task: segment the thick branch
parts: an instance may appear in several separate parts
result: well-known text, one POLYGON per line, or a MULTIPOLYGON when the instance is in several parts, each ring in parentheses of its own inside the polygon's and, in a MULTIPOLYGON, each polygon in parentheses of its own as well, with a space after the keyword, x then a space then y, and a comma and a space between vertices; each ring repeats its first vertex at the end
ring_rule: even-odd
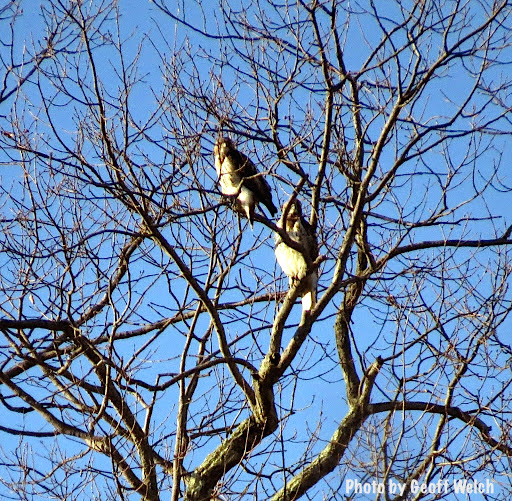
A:
POLYGON ((276 429, 278 424, 276 416, 269 416, 269 420, 265 424, 251 417, 242 422, 233 432, 231 436, 224 440, 220 446, 207 456, 201 465, 191 474, 185 478, 187 489, 184 497, 185 501, 199 501, 210 498, 214 488, 223 475, 232 468, 241 463, 262 440, 276 429))

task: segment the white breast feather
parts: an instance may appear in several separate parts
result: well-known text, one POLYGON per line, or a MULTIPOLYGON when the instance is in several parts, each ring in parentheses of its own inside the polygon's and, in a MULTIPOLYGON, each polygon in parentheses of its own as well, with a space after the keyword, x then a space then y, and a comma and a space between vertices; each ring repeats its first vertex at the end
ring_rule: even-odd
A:
POLYGON ((240 176, 237 172, 237 166, 234 166, 231 160, 226 157, 222 163, 217 156, 215 163, 216 168, 222 193, 227 196, 234 196, 240 191, 240 184, 242 180, 240 176))
MULTIPOLYGON (((307 264, 302 254, 296 250, 288 246, 284 242, 280 242, 275 249, 276 258, 284 273, 291 279, 301 279, 306 275, 307 269, 307 264)), ((298 242, 298 236, 297 232, 289 232, 288 234, 293 240, 298 242)))

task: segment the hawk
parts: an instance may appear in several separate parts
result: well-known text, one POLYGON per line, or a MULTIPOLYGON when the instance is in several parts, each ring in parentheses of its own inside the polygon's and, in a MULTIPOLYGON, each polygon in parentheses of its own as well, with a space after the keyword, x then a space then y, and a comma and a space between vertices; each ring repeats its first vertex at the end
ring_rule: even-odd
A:
POLYGON ((290 238, 304 249, 300 251, 294 249, 285 243, 279 233, 275 232, 275 255, 280 266, 289 279, 290 288, 301 282, 300 293, 302 300, 302 312, 309 312, 316 302, 316 296, 318 277, 318 268, 311 269, 311 265, 318 256, 318 245, 316 236, 313 228, 303 216, 300 202, 295 199, 289 207, 285 222, 283 219, 285 210, 283 207, 283 214, 276 226, 285 230, 290 238))
POLYGON ((277 213, 277 209, 273 203, 270 186, 264 178, 257 170, 253 162, 245 155, 237 150, 232 140, 222 136, 216 142, 214 148, 215 165, 222 194, 229 197, 235 197, 235 208, 246 215, 252 229, 255 208, 259 203, 263 204, 273 216, 277 213))

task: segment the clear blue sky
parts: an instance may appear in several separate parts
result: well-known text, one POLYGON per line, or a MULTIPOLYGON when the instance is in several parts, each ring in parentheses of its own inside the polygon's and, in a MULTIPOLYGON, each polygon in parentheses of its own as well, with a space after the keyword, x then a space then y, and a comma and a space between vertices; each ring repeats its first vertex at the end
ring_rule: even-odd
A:
MULTIPOLYGON (((284 438, 286 451, 290 458, 302 452, 302 442, 315 432, 322 438, 313 448, 314 452, 321 450, 337 425, 345 409, 344 384, 335 362, 317 363, 326 357, 336 361, 336 355, 332 332, 335 308, 341 299, 340 295, 323 315, 323 320, 316 325, 295 364, 310 367, 307 381, 297 381, 292 373, 286 377, 282 394, 277 396, 279 404, 305 410, 289 416, 284 438), (319 421, 321 430, 314 430, 319 421)), ((135 89, 132 102, 134 118, 143 122, 151 113, 157 100, 149 88, 159 91, 163 88, 162 63, 151 42, 171 58, 176 34, 178 47, 187 36, 194 50, 218 53, 218 43, 175 24, 159 12, 151 3, 132 0, 122 0, 120 4, 121 14, 121 34, 125 39, 127 60, 134 54, 141 40, 145 40, 139 63, 139 74, 144 76, 142 84, 135 89), (163 46, 163 37, 169 45, 163 46)), ((467 217, 469 209, 474 218, 497 214, 496 222, 474 222, 468 227, 454 225, 448 231, 449 235, 443 234, 444 228, 426 228, 415 233, 417 238, 436 239, 467 234, 474 238, 491 238, 505 229, 511 222, 508 207, 511 193, 489 190, 492 195, 473 203, 470 209, 463 206, 454 214, 454 219, 467 217)), ((390 310, 372 300, 371 293, 354 317, 354 328, 357 332, 357 348, 361 354, 369 347, 366 362, 370 363, 394 334, 392 321, 384 324, 383 318, 390 310)), ((414 181, 394 190, 395 195, 405 201, 413 218, 418 192, 438 203, 439 186, 435 185, 433 171, 442 178, 449 169, 446 152, 440 151, 423 156, 421 164, 412 163, 403 169, 404 177, 414 170, 418 175, 414 181)), ((260 278, 270 282, 273 275, 283 277, 274 260, 272 235, 267 228, 257 226, 253 234, 244 235, 244 246, 250 247, 256 238, 261 244, 232 273, 232 284, 237 283, 239 271, 245 285, 254 288, 260 278)), ((481 188, 501 157, 510 158, 512 154, 509 138, 496 136, 475 163, 463 171, 474 174, 474 178, 456 178, 453 182, 462 184, 447 203, 453 205, 471 196, 476 188, 481 188)), ((472 83, 471 78, 455 66, 446 78, 440 79, 424 102, 425 112, 434 120, 451 106, 450 100, 457 100, 472 83)), ((151 294, 141 299, 145 305, 139 310, 140 316, 153 320, 165 314, 165 305, 172 302, 164 276, 159 277, 154 286, 150 286, 153 275, 147 278, 142 275, 148 268, 134 268, 141 288, 147 287, 151 294)), ((374 25, 360 26, 354 23, 346 56, 348 71, 355 71, 367 55, 362 32, 369 42, 379 38, 374 25)), ((24 13, 16 28, 18 42, 24 39, 27 46, 44 36, 39 13, 39 2, 25 2, 24 13)), ((178 361, 183 345, 181 336, 173 337, 168 331, 154 353, 144 352, 156 360, 169 359, 168 372, 177 372, 178 361)), ((202 171, 206 189, 215 189, 211 147, 214 135, 205 135, 201 145, 204 155, 197 165, 202 171)), ((119 83, 110 64, 117 55, 105 49, 97 63, 103 85, 114 92, 119 83)), ((239 357, 248 354, 257 359, 255 341, 264 352, 267 347, 269 330, 262 330, 253 338, 248 335, 240 345, 239 357)), ((261 321, 256 318, 247 323, 228 324, 228 332, 231 339, 261 325, 261 321)), ((72 138, 76 125, 68 107, 59 111, 59 126, 72 138)), ((21 169, 2 165, 0 171, 3 187, 7 186, 21 179, 21 169)), ((254 88, 239 86, 240 109, 254 105, 254 88)), ((203 22, 195 4, 186 4, 185 9, 187 21, 202 28, 203 22)), ((280 203, 285 201, 291 189, 275 178, 270 178, 280 203)), ((447 146, 454 162, 463 162, 463 142, 455 142, 447 146)), ((138 341, 129 341, 119 346, 120 356, 130 358, 138 345, 138 341)), ((166 418, 175 395, 171 391, 160 408, 162 423, 166 418)), ((327 285, 332 275, 332 259, 326 262, 321 282, 321 290, 327 285)), ((488 277, 474 276, 484 296, 489 292, 488 277)), ((144 143, 144 153, 158 159, 162 154, 149 143, 144 143)), ((198 57, 196 63, 206 79, 211 69, 206 61, 198 57)), ((395 160, 391 146, 383 157, 383 171, 395 160)), ((438 290, 437 285, 425 284, 424 298, 434 297, 438 290)), ((236 289, 222 297, 222 302, 240 299, 243 295, 236 289)), ((147 363, 145 374, 155 374, 163 370, 161 365, 147 363)), ((328 212, 324 224, 339 224, 336 212, 328 212)), ((193 466, 204 458, 204 450, 191 454, 193 466)), ((461 262, 449 261, 454 268, 461 266, 470 253, 459 252, 461 262)), ((511 174, 506 171, 500 181, 506 186, 512 186, 511 174)), ((395 290, 407 290, 407 280, 396 281, 395 290)), ((236 220, 226 209, 222 223, 228 224, 236 220)), ((266 311, 260 312, 266 322, 271 322, 272 306, 266 311)), ((253 152, 254 145, 241 139, 241 147, 253 152)), ((18 444, 5 439, 3 446, 5 451, 18 444)), ((25 92, 37 102, 33 87, 28 86, 25 92)), ((154 129, 155 138, 166 137, 166 131, 154 129)), ((371 130, 376 137, 382 124, 379 120, 371 130)), ((182 282, 180 288, 172 291, 178 298, 184 291, 182 282)), ((298 303, 291 318, 299 320, 299 307, 298 303)), ((471 388, 482 392, 476 377, 471 388)), ((494 255, 482 253, 479 259, 494 259, 494 255)), ((285 344, 294 332, 291 328, 283 339, 285 344)), ((212 10, 206 24, 214 27, 212 10)), ((500 79, 501 68, 489 76, 500 79)), ((224 85, 229 86, 229 73, 226 69, 224 85)), ((204 380, 205 392, 212 380, 204 380)), ((4 217, 9 211, 7 206, 1 209, 4 217)), ((205 2, 209 9, 214 7, 214 2, 205 2)), ((0 114, 8 112, 5 103, 0 114)), ((278 284, 285 289, 286 279, 278 284)), ((205 318, 199 326, 206 329, 205 318)), ((382 399, 387 394, 383 386, 382 399)), ((465 125, 472 119, 465 117, 465 125)), ((165 435, 166 429, 157 431, 165 435)), ((5 158, 0 151, 0 161, 5 158)), ((150 273, 157 273, 155 266, 150 273)), ((231 9, 237 6, 231 1, 231 9)))

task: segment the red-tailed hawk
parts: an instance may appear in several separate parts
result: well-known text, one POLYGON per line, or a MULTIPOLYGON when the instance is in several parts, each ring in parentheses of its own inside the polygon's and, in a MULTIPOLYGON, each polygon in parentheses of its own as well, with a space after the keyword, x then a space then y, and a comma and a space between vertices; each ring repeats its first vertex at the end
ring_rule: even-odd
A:
POLYGON ((316 236, 312 227, 302 215, 302 208, 300 202, 295 199, 289 207, 285 222, 283 221, 285 209, 283 207, 283 214, 277 224, 278 227, 283 228, 291 239, 302 247, 302 253, 292 248, 285 243, 279 233, 275 233, 275 255, 280 266, 289 279, 290 288, 301 282, 300 292, 302 299, 302 312, 309 312, 316 302, 316 296, 318 277, 317 267, 312 269, 311 264, 318 258, 318 246, 316 236))
POLYGON ((277 209, 273 203, 270 186, 264 178, 257 170, 252 161, 245 155, 237 150, 230 138, 222 137, 217 140, 214 148, 215 166, 219 180, 221 191, 223 195, 234 198, 235 196, 235 209, 246 215, 252 228, 255 207, 260 203, 264 205, 273 216, 277 213, 277 209))

